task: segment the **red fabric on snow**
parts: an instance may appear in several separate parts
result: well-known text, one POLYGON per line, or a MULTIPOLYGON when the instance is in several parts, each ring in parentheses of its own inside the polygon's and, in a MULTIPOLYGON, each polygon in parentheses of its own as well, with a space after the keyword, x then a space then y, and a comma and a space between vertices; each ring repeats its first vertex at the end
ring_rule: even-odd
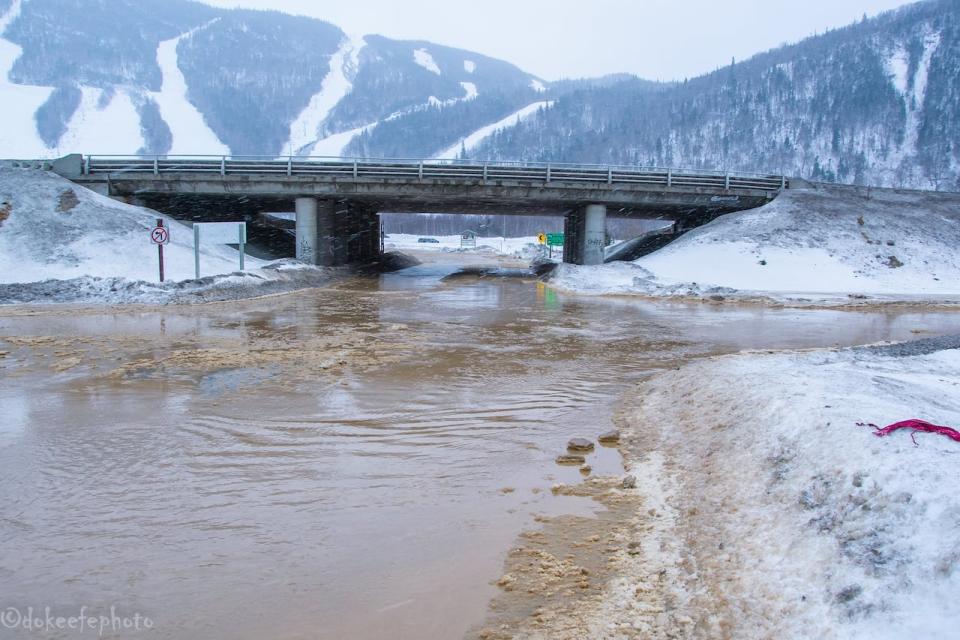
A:
MULTIPOLYGON (((935 425, 926 421, 917 419, 911 419, 892 424, 888 426, 881 428, 876 425, 868 423, 859 423, 860 425, 873 427, 875 430, 874 435, 881 437, 887 436, 900 429, 910 429, 914 431, 919 431, 940 434, 948 437, 960 443, 960 432, 950 427, 935 425)), ((913 432, 910 437, 913 438, 913 432)))

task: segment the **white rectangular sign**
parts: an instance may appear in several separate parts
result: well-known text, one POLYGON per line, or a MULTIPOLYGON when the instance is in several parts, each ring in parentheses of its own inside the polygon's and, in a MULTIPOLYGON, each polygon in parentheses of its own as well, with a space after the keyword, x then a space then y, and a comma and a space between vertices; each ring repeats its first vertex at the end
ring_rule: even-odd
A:
POLYGON ((213 223, 195 223, 194 226, 199 228, 199 234, 201 242, 211 244, 237 244, 246 242, 246 222, 215 222, 213 223))

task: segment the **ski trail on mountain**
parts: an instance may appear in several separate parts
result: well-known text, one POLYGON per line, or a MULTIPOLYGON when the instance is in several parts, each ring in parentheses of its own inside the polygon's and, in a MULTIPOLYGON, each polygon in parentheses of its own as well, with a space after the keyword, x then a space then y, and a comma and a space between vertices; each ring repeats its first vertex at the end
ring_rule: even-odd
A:
POLYGON ((4 98, 0 107, 0 117, 4 123, 0 130, 0 146, 8 156, 30 157, 47 155, 47 148, 38 134, 34 115, 39 107, 47 101, 53 91, 53 87, 43 87, 28 85, 21 85, 10 82, 9 75, 16 61, 23 52, 21 47, 1 37, 19 15, 21 8, 21 0, 15 0, 7 11, 0 19, 0 93, 4 98))
POLYGON ((157 52, 157 63, 162 73, 161 91, 150 94, 159 107, 161 116, 171 131, 173 141, 169 154, 200 154, 229 155, 231 150, 218 137, 207 124, 202 113, 189 101, 187 81, 179 67, 177 48, 181 41, 216 23, 219 17, 182 34, 172 39, 160 42, 157 52))
POLYGON ((125 90, 110 91, 87 86, 80 86, 82 97, 79 106, 70 119, 67 130, 58 142, 59 154, 63 155, 71 153, 94 154, 127 154, 134 153, 145 145, 140 125, 140 117, 131 95, 125 90))
POLYGON ((510 128, 534 115, 542 108, 548 108, 553 105, 553 101, 539 101, 526 106, 498 121, 480 128, 452 146, 434 156, 434 159, 456 159, 464 148, 468 152, 497 132, 510 128))
MULTIPOLYGON (((315 147, 322 141, 318 139, 319 130, 333 108, 353 90, 352 80, 359 68, 359 53, 367 43, 363 37, 346 37, 330 60, 330 70, 323 81, 320 91, 313 96, 308 105, 291 124, 289 141, 287 147, 293 155, 307 155, 320 152, 315 147)), ((346 142, 339 146, 341 150, 346 142)), ((331 155, 339 155, 339 151, 331 155)))
POLYGON ((296 155, 304 156, 308 155, 328 157, 342 157, 344 148, 356 137, 366 132, 371 131, 384 122, 390 122, 405 116, 428 108, 449 106, 457 103, 476 99, 479 94, 476 84, 469 82, 460 82, 461 86, 464 90, 464 97, 442 101, 434 96, 429 97, 427 103, 416 105, 410 108, 395 112, 383 119, 346 131, 336 133, 299 148, 296 155))

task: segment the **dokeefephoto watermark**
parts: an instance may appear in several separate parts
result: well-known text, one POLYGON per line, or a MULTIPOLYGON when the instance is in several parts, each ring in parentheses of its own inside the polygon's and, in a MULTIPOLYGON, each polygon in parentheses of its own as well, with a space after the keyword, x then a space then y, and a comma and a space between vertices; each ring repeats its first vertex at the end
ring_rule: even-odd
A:
POLYGON ((152 619, 138 612, 130 614, 118 612, 115 606, 110 606, 108 611, 98 610, 92 607, 82 606, 76 611, 54 611, 52 607, 34 608, 5 607, 0 612, 0 628, 38 632, 63 631, 74 631, 78 634, 95 634, 100 637, 108 633, 121 633, 129 634, 154 629, 154 623, 152 619))

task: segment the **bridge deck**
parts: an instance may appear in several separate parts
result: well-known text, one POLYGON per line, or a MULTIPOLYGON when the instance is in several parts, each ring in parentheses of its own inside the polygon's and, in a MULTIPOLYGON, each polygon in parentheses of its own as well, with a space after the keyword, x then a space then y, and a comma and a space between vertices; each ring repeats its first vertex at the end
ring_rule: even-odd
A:
POLYGON ((422 181, 429 180, 479 181, 483 182, 516 181, 549 183, 582 183, 614 187, 623 185, 672 188, 702 188, 777 192, 790 186, 788 180, 780 175, 678 170, 655 168, 567 164, 454 161, 315 158, 273 158, 210 156, 84 156, 82 173, 88 176, 142 174, 158 176, 171 174, 313 177, 353 180, 368 179, 422 181))

